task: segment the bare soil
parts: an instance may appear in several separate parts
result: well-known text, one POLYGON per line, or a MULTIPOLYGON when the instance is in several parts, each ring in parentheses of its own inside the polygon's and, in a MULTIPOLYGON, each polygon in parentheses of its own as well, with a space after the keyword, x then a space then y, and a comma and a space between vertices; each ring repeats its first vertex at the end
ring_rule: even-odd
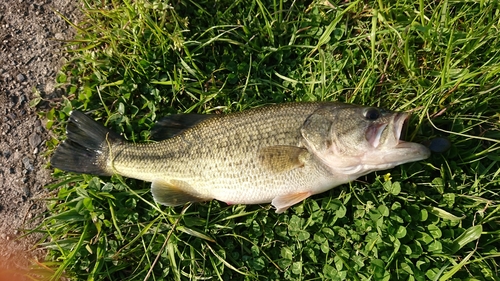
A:
POLYGON ((73 38, 73 29, 56 11, 75 23, 81 13, 77 6, 78 1, 62 0, 45 0, 33 1, 13 0, 0 0, 0 280, 23 280, 21 272, 34 262, 42 260, 46 254, 33 246, 42 237, 38 235, 24 236, 24 229, 31 229, 40 224, 43 219, 45 207, 44 199, 50 196, 44 186, 51 181, 50 171, 45 168, 47 160, 44 154, 46 141, 49 137, 42 120, 37 117, 36 109, 30 108, 29 101, 33 98, 35 87, 44 98, 50 98, 58 94, 54 88, 56 74, 64 58, 64 41, 73 38))

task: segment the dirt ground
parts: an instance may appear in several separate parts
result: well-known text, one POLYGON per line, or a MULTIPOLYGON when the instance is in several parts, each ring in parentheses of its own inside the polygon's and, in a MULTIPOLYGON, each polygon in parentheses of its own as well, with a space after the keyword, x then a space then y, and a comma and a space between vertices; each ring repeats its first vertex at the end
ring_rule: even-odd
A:
POLYGON ((65 0, 40 0, 36 1, 16 0, 0 0, 0 208, 0 280, 21 280, 21 277, 13 277, 12 273, 24 268, 31 262, 43 259, 44 255, 43 251, 35 250, 33 246, 39 238, 35 235, 23 237, 23 229, 33 228, 43 220, 42 215, 46 205, 42 199, 50 195, 44 186, 51 181, 50 171, 44 168, 47 160, 43 155, 48 134, 43 123, 37 116, 36 109, 30 108, 29 102, 33 95, 35 86, 45 98, 54 96, 55 77, 64 57, 62 40, 72 39, 74 30, 54 11, 57 11, 75 23, 81 13, 77 6, 77 1, 65 0))

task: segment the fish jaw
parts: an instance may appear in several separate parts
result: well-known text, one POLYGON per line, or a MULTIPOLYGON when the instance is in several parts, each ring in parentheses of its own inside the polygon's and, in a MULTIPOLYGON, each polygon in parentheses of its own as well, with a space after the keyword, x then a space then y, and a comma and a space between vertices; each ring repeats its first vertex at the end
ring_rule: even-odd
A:
POLYGON ((352 170, 359 174, 359 176, 375 171, 390 169, 403 164, 411 162, 414 162, 426 159, 430 156, 430 152, 428 148, 420 144, 416 143, 400 141, 398 145, 390 149, 379 150, 373 153, 366 153, 360 162, 359 166, 352 170))
POLYGON ((362 170, 366 169, 372 171, 388 169, 405 163, 418 161, 426 159, 430 156, 430 150, 422 144, 401 140, 402 131, 404 126, 407 122, 409 115, 406 113, 396 113, 391 123, 384 126, 379 125, 367 130, 367 140, 373 145, 373 149, 366 152, 363 156, 360 162, 363 163, 364 168, 362 170))
POLYGON ((430 150, 422 144, 408 142, 401 140, 402 130, 409 116, 407 113, 393 113, 393 117, 385 123, 377 123, 371 124, 366 129, 365 134, 366 144, 359 144, 358 153, 348 154, 340 154, 338 149, 332 146, 332 150, 323 155, 318 155, 322 160, 330 169, 332 173, 338 176, 346 175, 353 180, 360 176, 365 175, 371 172, 393 168, 401 164, 423 160, 430 156, 430 150))

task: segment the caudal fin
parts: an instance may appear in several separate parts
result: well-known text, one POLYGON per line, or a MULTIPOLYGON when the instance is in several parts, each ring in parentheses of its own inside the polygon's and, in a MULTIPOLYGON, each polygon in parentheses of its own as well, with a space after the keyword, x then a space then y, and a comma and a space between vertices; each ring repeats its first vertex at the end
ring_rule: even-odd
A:
POLYGON ((112 170, 107 165, 109 155, 109 151, 114 145, 122 143, 123 139, 118 135, 92 119, 83 113, 78 111, 72 111, 67 126, 67 139, 57 147, 51 160, 51 165, 56 168, 67 171, 90 174, 101 175, 112 175, 112 170))

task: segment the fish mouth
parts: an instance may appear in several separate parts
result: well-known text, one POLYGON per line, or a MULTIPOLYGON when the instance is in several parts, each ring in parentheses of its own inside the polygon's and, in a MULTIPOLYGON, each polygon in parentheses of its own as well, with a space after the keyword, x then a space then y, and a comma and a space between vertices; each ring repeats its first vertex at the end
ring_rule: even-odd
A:
POLYGON ((369 157, 364 159, 365 163, 370 163, 376 166, 390 168, 404 163, 422 160, 428 158, 430 155, 430 150, 421 144, 407 141, 401 140, 405 126, 408 122, 409 114, 405 113, 395 113, 393 117, 388 122, 384 123, 372 124, 368 129, 366 136, 367 141, 369 142, 374 149, 369 153, 369 157))
POLYGON ((394 130, 396 145, 398 145, 403 143, 406 141, 401 140, 401 135, 404 128, 407 125, 409 117, 409 114, 405 113, 399 113, 395 116, 394 121, 394 130))
POLYGON ((387 126, 386 122, 381 124, 372 124, 368 129, 366 134, 366 138, 371 145, 372 147, 376 148, 380 145, 380 141, 382 137, 382 135, 387 126))
POLYGON ((399 113, 394 120, 394 131, 396 143, 394 147, 399 152, 401 159, 404 159, 399 163, 403 163, 417 161, 425 159, 429 157, 431 153, 429 149, 422 144, 401 140, 401 135, 403 130, 406 126, 408 124, 409 114, 405 113, 399 113))
POLYGON ((387 123, 372 124, 368 129, 366 135, 367 140, 373 148, 377 148, 382 145, 385 147, 390 147, 402 145, 404 146, 405 141, 401 140, 401 135, 409 116, 407 113, 397 113, 391 123, 393 127, 392 133, 394 134, 393 137, 390 136, 391 132, 386 132, 388 128, 389 124, 387 123), (384 136, 385 140, 381 141, 384 136))
POLYGON ((401 139, 401 135, 404 129, 406 129, 407 123, 408 125, 409 114, 405 113, 398 113, 394 119, 394 132, 395 144, 394 148, 408 151, 412 151, 414 158, 418 160, 428 158, 430 155, 430 150, 422 144, 411 142, 405 141, 401 139))

